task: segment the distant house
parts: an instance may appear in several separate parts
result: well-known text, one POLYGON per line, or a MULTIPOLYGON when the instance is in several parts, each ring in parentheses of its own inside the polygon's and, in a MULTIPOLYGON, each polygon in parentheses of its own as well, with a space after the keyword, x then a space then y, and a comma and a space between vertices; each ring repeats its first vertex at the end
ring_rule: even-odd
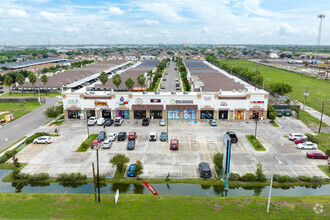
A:
POLYGON ((278 54, 274 53, 270 53, 269 56, 270 58, 275 59, 279 58, 278 54))

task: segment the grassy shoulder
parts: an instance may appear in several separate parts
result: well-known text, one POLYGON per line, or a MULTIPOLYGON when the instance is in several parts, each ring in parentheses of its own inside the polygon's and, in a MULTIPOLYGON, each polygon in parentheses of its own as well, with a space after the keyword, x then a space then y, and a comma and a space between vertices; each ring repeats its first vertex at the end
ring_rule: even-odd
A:
POLYGON ((27 137, 25 136, 21 138, 9 146, 2 150, 0 152, 1 153, 5 151, 13 146, 21 141, 27 137))
POLYGON ((274 219, 319 218, 327 217, 330 213, 326 212, 320 215, 313 211, 315 204, 323 204, 323 210, 330 210, 330 196, 292 197, 273 197, 271 201, 270 213, 266 213, 267 203, 267 198, 250 196, 246 197, 206 197, 162 195, 156 198, 152 195, 124 194, 120 195, 117 205, 113 204, 113 195, 102 195, 101 203, 95 203, 93 194, 56 194, 22 193, 18 194, 10 193, 0 193, 0 218, 5 219, 66 219, 81 218, 92 219, 96 218, 101 219, 105 218, 122 219, 222 219, 274 219))
MULTIPOLYGON (((36 92, 35 94, 33 93, 23 93, 23 96, 21 92, 19 93, 15 93, 17 92, 13 93, 13 91, 10 96, 10 93, 5 93, 1 95, 4 97, 23 97, 21 96, 26 97, 39 97, 39 93, 36 92)), ((49 97, 62 96, 62 94, 60 93, 47 93, 47 96, 46 93, 40 93, 40 96, 43 97, 49 97)))
POLYGON ((266 151, 266 149, 264 147, 254 135, 246 135, 247 138, 252 145, 255 149, 255 150, 260 151, 266 151))
POLYGON ((58 120, 53 122, 48 126, 57 126, 61 125, 64 121, 65 120, 58 120))
POLYGON ((327 165, 316 165, 326 174, 327 174, 330 179, 330 173, 329 169, 327 165))
POLYGON ((87 150, 90 146, 92 141, 96 139, 98 135, 99 134, 90 134, 89 137, 90 141, 88 141, 88 138, 86 138, 76 151, 77 152, 83 152, 87 151, 87 150))
POLYGON ((270 121, 271 124, 275 127, 281 127, 274 121, 270 121))
POLYGON ((117 168, 114 178, 115 180, 119 180, 125 176, 126 168, 127 170, 127 165, 125 165, 122 171, 123 172, 119 172, 119 171, 117 168))
MULTIPOLYGON (((320 120, 314 117, 307 112, 305 111, 300 111, 299 115, 299 119, 305 124, 309 127, 318 127, 320 124, 320 120)), ((322 123, 322 127, 327 127, 328 125, 323 122, 322 123)))
POLYGON ((317 133, 317 135, 315 136, 310 134, 306 134, 308 135, 308 139, 312 141, 313 142, 318 144, 318 148, 329 155, 330 155, 330 135, 329 133, 325 133, 321 132, 322 133, 317 133))
POLYGON ((43 105, 38 102, 0 102, 0 119, 2 119, 5 115, 12 114, 13 114, 14 118, 14 120, 20 117, 37 108, 43 105), (1 112, 5 112, 3 113, 1 115, 1 112))

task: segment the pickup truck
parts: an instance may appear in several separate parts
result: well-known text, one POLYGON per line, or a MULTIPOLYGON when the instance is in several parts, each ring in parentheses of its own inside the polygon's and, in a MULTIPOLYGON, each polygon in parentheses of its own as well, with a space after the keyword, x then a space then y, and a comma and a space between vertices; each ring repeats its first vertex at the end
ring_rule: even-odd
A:
POLYGON ((232 144, 233 143, 237 143, 238 141, 238 139, 235 133, 236 132, 228 131, 225 133, 228 134, 230 136, 232 144))

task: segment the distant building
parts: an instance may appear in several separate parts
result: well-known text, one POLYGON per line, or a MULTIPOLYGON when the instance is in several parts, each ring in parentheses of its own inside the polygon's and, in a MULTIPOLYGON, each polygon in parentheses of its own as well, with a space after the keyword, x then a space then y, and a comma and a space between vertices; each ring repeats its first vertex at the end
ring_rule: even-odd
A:
POLYGON ((278 54, 274 53, 270 53, 269 56, 270 58, 275 59, 279 58, 278 54))

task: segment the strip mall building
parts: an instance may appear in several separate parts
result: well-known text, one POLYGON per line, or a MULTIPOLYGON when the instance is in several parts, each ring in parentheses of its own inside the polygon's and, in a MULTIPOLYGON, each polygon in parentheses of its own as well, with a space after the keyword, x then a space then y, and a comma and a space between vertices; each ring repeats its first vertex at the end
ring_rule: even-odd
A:
POLYGON ((146 117, 156 119, 175 119, 179 120, 210 119, 239 120, 258 118, 265 119, 267 114, 267 108, 269 93, 263 90, 256 89, 245 82, 231 75, 204 61, 185 61, 192 92, 162 92, 158 93, 150 92, 114 92, 110 89, 106 91, 90 91, 85 87, 75 91, 68 90, 62 93, 64 109, 64 115, 66 119, 84 119, 93 116, 108 118, 122 117, 125 119, 140 119, 146 117))

